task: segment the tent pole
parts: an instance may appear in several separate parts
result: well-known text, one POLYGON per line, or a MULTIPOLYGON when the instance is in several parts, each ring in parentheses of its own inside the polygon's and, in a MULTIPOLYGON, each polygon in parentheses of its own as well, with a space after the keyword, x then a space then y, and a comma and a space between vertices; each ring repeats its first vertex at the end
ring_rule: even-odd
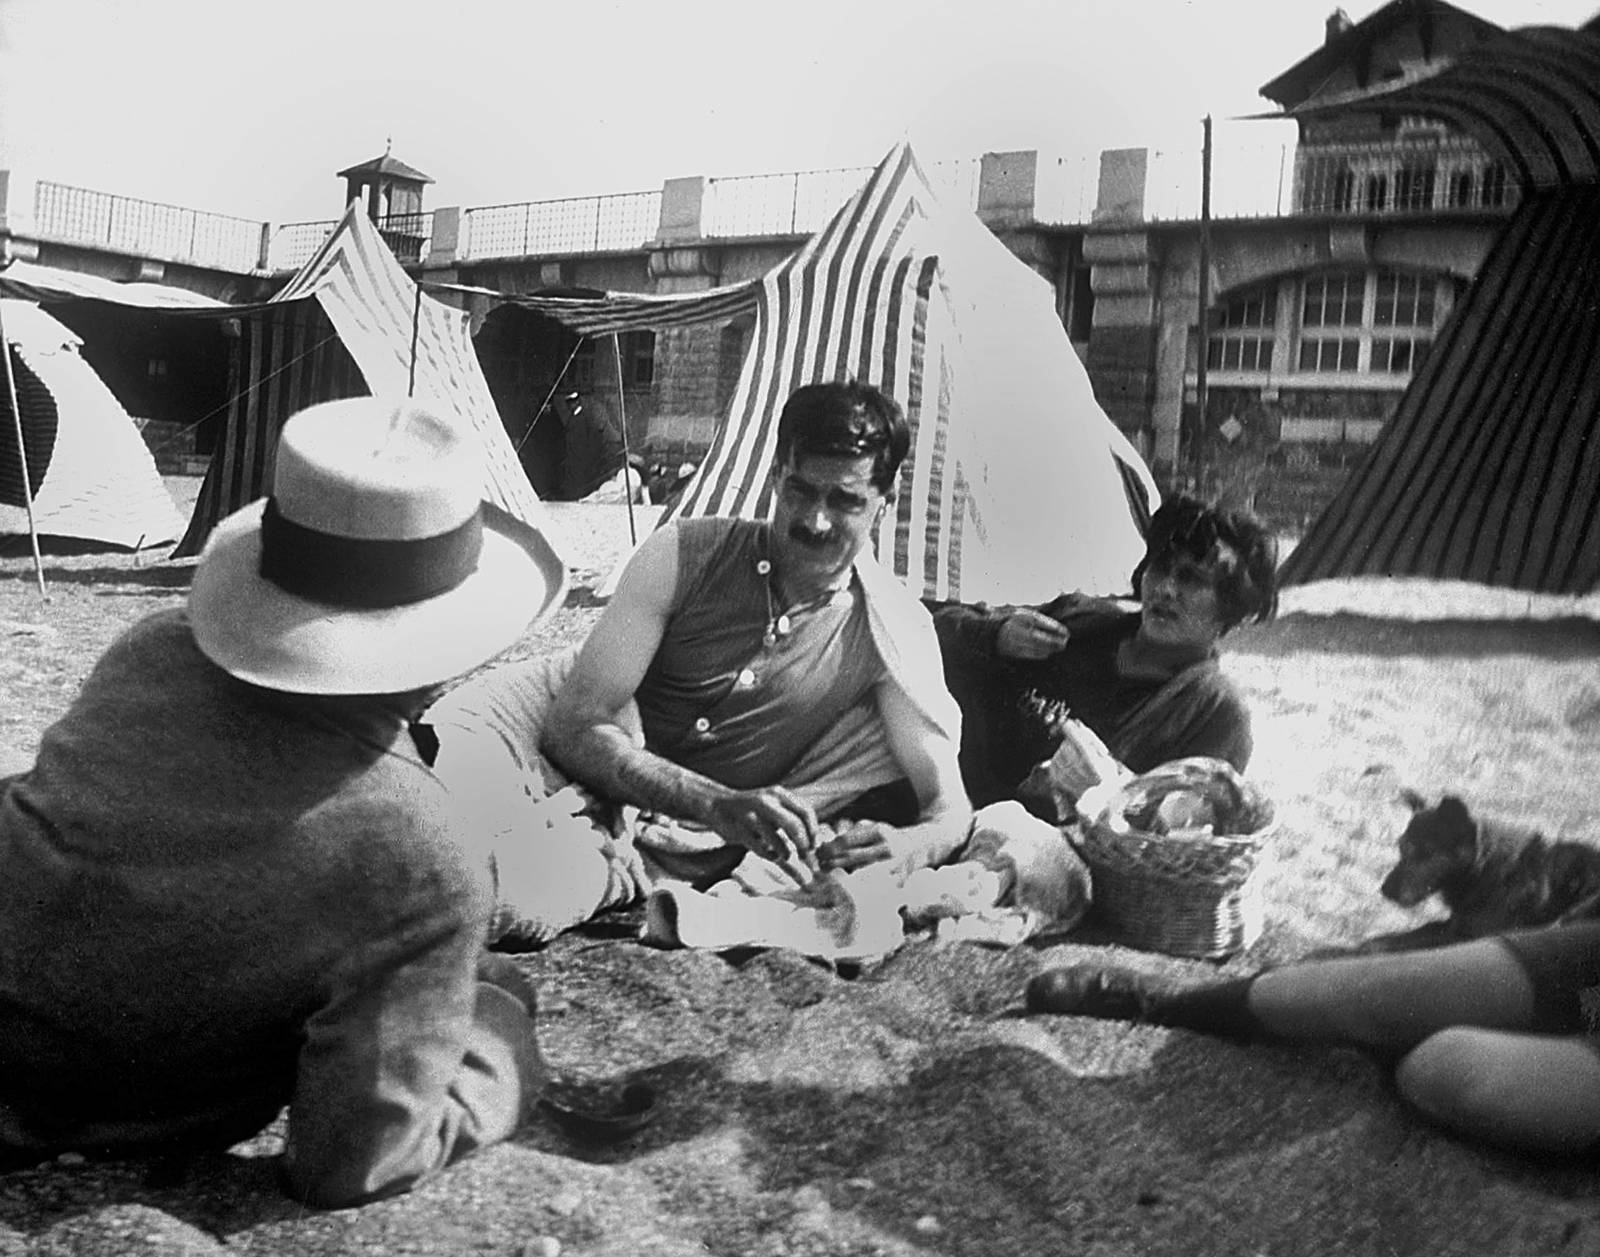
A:
POLYGON ((420 310, 422 298, 422 287, 420 282, 416 282, 412 326, 407 398, 414 396, 415 373, 420 321, 420 310))
POLYGON ((32 488, 27 463, 23 429, 11 358, 10 344, 5 334, 3 316, 0 316, 0 356, 4 361, 8 400, 11 408, 17 445, 32 554, 40 598, 45 599, 47 595, 34 513, 32 488))
POLYGON ((631 484, 632 471, 624 390, 620 343, 620 333, 614 332, 612 336, 614 362, 618 391, 618 404, 624 459, 623 475, 630 534, 630 544, 637 545, 637 540, 631 484))
POLYGON ((521 451, 532 431, 542 417, 561 382, 564 378, 585 338, 580 336, 563 367, 556 377, 534 417, 524 431, 515 448, 515 452, 520 456, 521 451))
POLYGON ((1190 452, 1197 493, 1204 497, 1209 496, 1205 485, 1210 315, 1212 131, 1212 117, 1208 113, 1203 119, 1202 175, 1198 275, 1198 350, 1196 372, 1196 401, 1197 417, 1192 429, 1190 452))

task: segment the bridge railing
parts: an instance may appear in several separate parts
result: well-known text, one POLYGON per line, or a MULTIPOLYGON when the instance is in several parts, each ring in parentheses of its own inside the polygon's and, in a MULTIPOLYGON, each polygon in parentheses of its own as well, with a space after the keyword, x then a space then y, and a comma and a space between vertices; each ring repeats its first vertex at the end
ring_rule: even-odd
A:
POLYGON ((35 185, 34 225, 42 237, 78 244, 93 245, 167 261, 241 272, 256 272, 261 266, 263 223, 245 219, 40 180, 35 185))
POLYGON ((660 219, 661 195, 660 190, 547 200, 469 208, 463 212, 463 257, 470 260, 639 249, 655 239, 660 219))

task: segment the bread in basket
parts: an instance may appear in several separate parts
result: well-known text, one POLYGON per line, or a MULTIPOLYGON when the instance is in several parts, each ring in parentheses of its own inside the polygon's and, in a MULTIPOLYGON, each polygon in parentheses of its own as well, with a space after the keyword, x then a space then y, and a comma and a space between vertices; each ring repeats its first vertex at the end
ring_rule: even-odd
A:
POLYGON ((1135 947, 1191 957, 1223 958, 1243 949, 1259 937, 1264 915, 1257 870, 1260 853, 1273 832, 1273 805, 1266 796, 1223 760, 1194 757, 1171 762, 1138 776, 1104 781, 1079 796, 1079 847, 1093 874, 1094 914, 1122 942, 1135 947))

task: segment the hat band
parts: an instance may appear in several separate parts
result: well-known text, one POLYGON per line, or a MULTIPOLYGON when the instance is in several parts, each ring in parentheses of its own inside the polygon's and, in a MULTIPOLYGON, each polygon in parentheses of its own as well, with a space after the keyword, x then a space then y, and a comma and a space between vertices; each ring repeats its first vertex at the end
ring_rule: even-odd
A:
POLYGON ((331 534, 296 523, 280 513, 275 498, 269 496, 262 515, 260 575, 288 593, 314 602, 341 607, 376 609, 407 605, 443 594, 461 585, 476 569, 482 546, 481 509, 454 530, 421 539, 366 539, 331 534))

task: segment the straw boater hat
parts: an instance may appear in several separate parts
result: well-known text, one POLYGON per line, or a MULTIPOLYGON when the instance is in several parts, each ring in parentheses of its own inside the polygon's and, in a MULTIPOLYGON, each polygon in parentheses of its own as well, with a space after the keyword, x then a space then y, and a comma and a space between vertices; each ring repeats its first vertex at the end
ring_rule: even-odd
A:
POLYGON ((478 445, 450 422, 415 402, 362 397, 314 405, 288 419, 280 434, 271 496, 230 515, 215 527, 198 562, 188 602, 192 630, 203 654, 235 677, 273 690, 321 695, 394 693, 431 686, 470 670, 512 644, 565 590, 565 566, 540 532, 480 499, 483 471, 478 445))

